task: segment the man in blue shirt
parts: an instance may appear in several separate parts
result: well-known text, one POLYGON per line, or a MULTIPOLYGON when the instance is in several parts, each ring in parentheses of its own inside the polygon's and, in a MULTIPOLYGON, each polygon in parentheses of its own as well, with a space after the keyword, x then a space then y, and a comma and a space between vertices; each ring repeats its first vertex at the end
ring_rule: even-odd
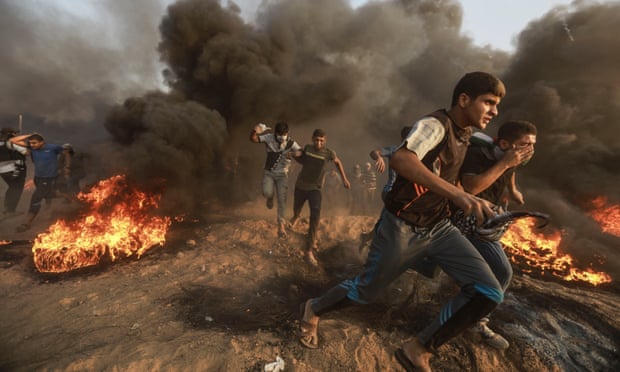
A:
MULTIPOLYGON (((32 134, 27 140, 30 151, 30 155, 34 165, 34 178, 35 190, 31 198, 28 214, 24 223, 17 227, 17 232, 22 232, 28 230, 31 226, 32 222, 40 210, 43 199, 50 200, 55 196, 55 183, 58 176, 58 156, 64 153, 62 146, 55 144, 47 144, 42 136, 38 134, 32 134)), ((66 155, 64 172, 68 172, 70 168, 71 160, 70 156, 66 155)))

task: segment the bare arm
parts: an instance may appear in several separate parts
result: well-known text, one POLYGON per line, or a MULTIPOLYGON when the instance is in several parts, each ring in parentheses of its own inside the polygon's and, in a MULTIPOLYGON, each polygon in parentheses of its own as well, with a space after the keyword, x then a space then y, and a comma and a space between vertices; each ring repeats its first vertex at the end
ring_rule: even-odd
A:
POLYGON ((385 171, 385 162, 382 156, 381 155, 381 150, 379 149, 374 149, 369 154, 372 159, 375 160, 375 168, 377 172, 382 173, 385 171))
POLYGON ((63 151, 62 155, 64 158, 64 164, 63 175, 67 178, 70 174, 72 157, 69 152, 70 151, 63 151))
POLYGON ((466 215, 475 214, 477 223, 481 224, 486 218, 494 215, 489 202, 470 194, 462 190, 431 172, 420 160, 415 153, 403 147, 396 151, 393 156, 390 163, 390 167, 396 171, 399 175, 411 182, 414 182, 451 201, 465 212, 466 215))
POLYGON ((493 183, 509 169, 517 166, 522 162, 526 155, 526 152, 522 150, 509 150, 504 153, 504 156, 491 167, 484 172, 479 174, 466 174, 461 177, 461 181, 465 190, 470 193, 476 195, 490 187, 493 183))
POLYGON ((524 204, 524 199, 522 194, 518 188, 516 184, 516 172, 514 172, 511 176, 510 183, 508 187, 508 192, 511 199, 517 203, 517 204, 522 205, 524 204))
POLYGON ((346 189, 350 189, 350 183, 345 173, 342 163, 338 157, 336 157, 333 161, 340 174, 343 181, 343 185, 346 189))
POLYGON ((16 136, 11 138, 10 137, 8 141, 15 144, 25 147, 28 147, 27 138, 28 138, 33 134, 23 134, 25 135, 16 136))

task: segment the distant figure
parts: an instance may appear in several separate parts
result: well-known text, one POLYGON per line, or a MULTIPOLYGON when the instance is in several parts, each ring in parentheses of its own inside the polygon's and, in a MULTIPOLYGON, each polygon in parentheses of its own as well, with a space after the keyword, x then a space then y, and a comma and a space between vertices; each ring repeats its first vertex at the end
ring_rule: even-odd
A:
POLYGON ((71 159, 68 153, 63 153, 63 149, 60 145, 54 144, 47 144, 42 136, 38 134, 34 134, 28 137, 28 143, 30 151, 30 155, 34 164, 34 178, 35 190, 31 198, 28 214, 24 223, 17 227, 16 232, 22 232, 30 229, 32 222, 40 210, 43 199, 50 201, 55 196, 56 182, 58 174, 58 156, 62 154, 66 158, 64 163, 70 165, 71 159))
POLYGON ((377 177, 375 172, 370 162, 366 162, 364 169, 362 173, 362 178, 364 187, 363 196, 363 209, 364 213, 369 213, 375 206, 375 198, 377 187, 377 177))
POLYGON ((351 191, 349 194, 349 210, 352 215, 358 215, 362 214, 363 209, 364 195, 364 181, 362 172, 360 164, 355 164, 353 168, 351 179, 351 191))
POLYGON ((266 199, 266 205, 268 209, 273 209, 274 188, 277 195, 278 206, 277 211, 278 235, 281 238, 286 236, 285 221, 285 217, 288 187, 288 175, 291 161, 289 154, 292 151, 298 151, 302 149, 289 135, 289 128, 287 123, 283 122, 278 122, 275 127, 275 133, 265 133, 269 128, 263 123, 256 125, 250 136, 250 141, 257 143, 264 143, 266 148, 267 154, 263 173, 262 190, 263 195, 266 199))
POLYGON ((304 204, 307 200, 310 208, 310 215, 309 232, 306 256, 307 261, 314 265, 318 264, 314 253, 318 247, 318 231, 320 220, 320 216, 322 196, 321 191, 323 185, 327 162, 333 162, 339 172, 342 179, 343 185, 346 189, 350 189, 350 184, 345 173, 342 163, 334 151, 325 147, 327 139, 326 134, 322 129, 316 129, 313 133, 312 138, 313 144, 305 146, 303 150, 290 153, 302 164, 302 168, 298 176, 295 187, 294 197, 293 216, 291 220, 291 226, 294 226, 298 220, 304 204))
POLYGON ((64 199, 69 201, 75 198, 77 194, 81 191, 80 182, 86 175, 86 171, 88 158, 84 153, 76 153, 70 143, 66 143, 62 145, 64 155, 59 158, 59 166, 58 164, 59 173, 57 181, 57 189, 59 193, 64 199), (67 155, 71 159, 70 164, 66 164, 67 155))
POLYGON ((323 193, 328 210, 334 211, 342 207, 347 205, 348 200, 346 198, 347 195, 343 195, 341 187, 343 182, 341 177, 336 169, 331 169, 326 175, 322 195, 323 193))
POLYGON ((12 128, 2 128, 0 132, 0 175, 8 187, 5 193, 3 215, 7 216, 16 212, 16 209, 23 192, 26 176, 26 170, 25 157, 28 151, 27 147, 23 146, 11 141, 17 135, 18 131, 12 128))
MULTIPOLYGON (((375 168, 377 172, 382 173, 386 170, 386 164, 389 169, 388 179, 382 190, 381 198, 384 202, 386 194, 391 190, 397 175, 395 171, 389 167, 389 162, 395 151, 402 145, 395 145, 374 149, 370 152, 370 156, 375 162, 375 168), (388 161, 387 162, 383 160, 384 158, 388 161)), ((402 143, 412 128, 411 126, 406 126, 401 129, 400 136, 401 143, 402 143)))

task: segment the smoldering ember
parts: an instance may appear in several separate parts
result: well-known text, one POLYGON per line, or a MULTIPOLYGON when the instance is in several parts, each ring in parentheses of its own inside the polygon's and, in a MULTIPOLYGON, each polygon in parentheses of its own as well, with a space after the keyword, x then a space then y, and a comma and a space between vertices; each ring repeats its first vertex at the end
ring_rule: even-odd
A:
MULTIPOLYGON (((28 231, 15 232, 26 216, 33 191, 34 164, 27 160, 27 181, 16 212, 0 216, 0 371, 156 370, 229 371, 402 371, 394 352, 424 328, 459 289, 444 272, 431 279, 410 270, 397 279, 374 304, 344 308, 321 317, 318 350, 307 349, 299 342, 300 304, 362 270, 382 204, 379 197, 365 204, 356 190, 324 182, 316 267, 303 258, 310 219, 304 206, 300 221, 279 237, 276 208, 268 209, 261 191, 265 146, 255 146, 247 139, 255 124, 287 121, 291 137, 304 147, 316 127, 327 131, 327 147, 335 150, 351 180, 357 163, 363 168, 371 149, 398 144, 400 129, 424 115, 446 105, 454 83, 467 71, 487 71, 501 77, 508 91, 486 133, 493 137, 501 123, 515 119, 532 121, 538 129, 535 157, 517 174, 525 205, 510 205, 511 210, 537 211, 551 217, 544 227, 533 217, 515 220, 500 240, 515 272, 502 304, 493 311, 489 325, 510 343, 507 349, 497 351, 468 329, 442 346, 429 363, 436 371, 620 371, 620 262, 616 248, 620 245, 620 160, 617 52, 618 2, 587 1, 557 7, 529 23, 516 39, 513 53, 477 46, 462 30, 462 5, 456 0, 400 0, 373 2, 354 8, 346 0, 288 0, 263 2, 252 21, 243 18, 238 4, 213 0, 180 0, 165 6, 146 0, 124 3, 101 1, 98 16, 117 32, 118 46, 92 21, 57 12, 48 4, 35 11, 17 1, 0 4, 5 92, 0 107, 1 127, 16 127, 23 133, 41 133, 49 143, 68 143, 88 161, 77 197, 46 201, 28 231), (144 84, 157 74, 163 76, 165 87, 144 84)), ((291 219, 294 183, 302 167, 293 160, 289 177, 287 219, 291 219)), ((385 172, 377 175, 378 192, 387 179, 385 172)))

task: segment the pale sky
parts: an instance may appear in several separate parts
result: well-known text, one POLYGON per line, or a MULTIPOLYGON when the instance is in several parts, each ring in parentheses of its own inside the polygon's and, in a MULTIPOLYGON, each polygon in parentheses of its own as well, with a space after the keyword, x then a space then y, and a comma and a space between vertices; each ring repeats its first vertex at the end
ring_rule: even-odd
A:
POLYGON ((463 24, 462 29, 463 33, 473 38, 476 44, 481 46, 489 44, 496 48, 510 51, 514 50, 513 40, 527 25, 531 21, 541 17, 554 7, 562 5, 570 5, 573 0, 460 0, 463 7, 463 24))
MULTIPOLYGON (((513 42, 516 37, 527 25, 531 21, 541 17, 554 7, 562 5, 569 6, 574 0, 459 0, 463 8, 463 21, 462 32, 473 39, 475 44, 479 46, 484 46, 488 44, 495 48, 511 52, 515 49, 513 42)), ((56 0, 66 8, 77 14, 88 14, 87 10, 95 0, 56 0)), ((262 0, 232 0, 242 8, 242 15, 247 19, 251 19, 262 0)), ((384 1, 382 0, 348 0, 354 6, 359 6, 371 1, 384 1)), ((175 0, 157 0, 164 4, 170 4, 175 0)), ((597 2, 608 2, 612 0, 600 0, 597 2)))
MULTIPOLYGON (((495 48, 507 51, 514 51, 513 39, 525 28, 530 21, 539 18, 556 6, 563 5, 570 5, 573 0, 459 0, 463 8, 463 21, 462 32, 473 39, 476 45, 483 46, 489 44, 495 48)), ((354 7, 368 2, 368 0, 349 0, 354 7)))

